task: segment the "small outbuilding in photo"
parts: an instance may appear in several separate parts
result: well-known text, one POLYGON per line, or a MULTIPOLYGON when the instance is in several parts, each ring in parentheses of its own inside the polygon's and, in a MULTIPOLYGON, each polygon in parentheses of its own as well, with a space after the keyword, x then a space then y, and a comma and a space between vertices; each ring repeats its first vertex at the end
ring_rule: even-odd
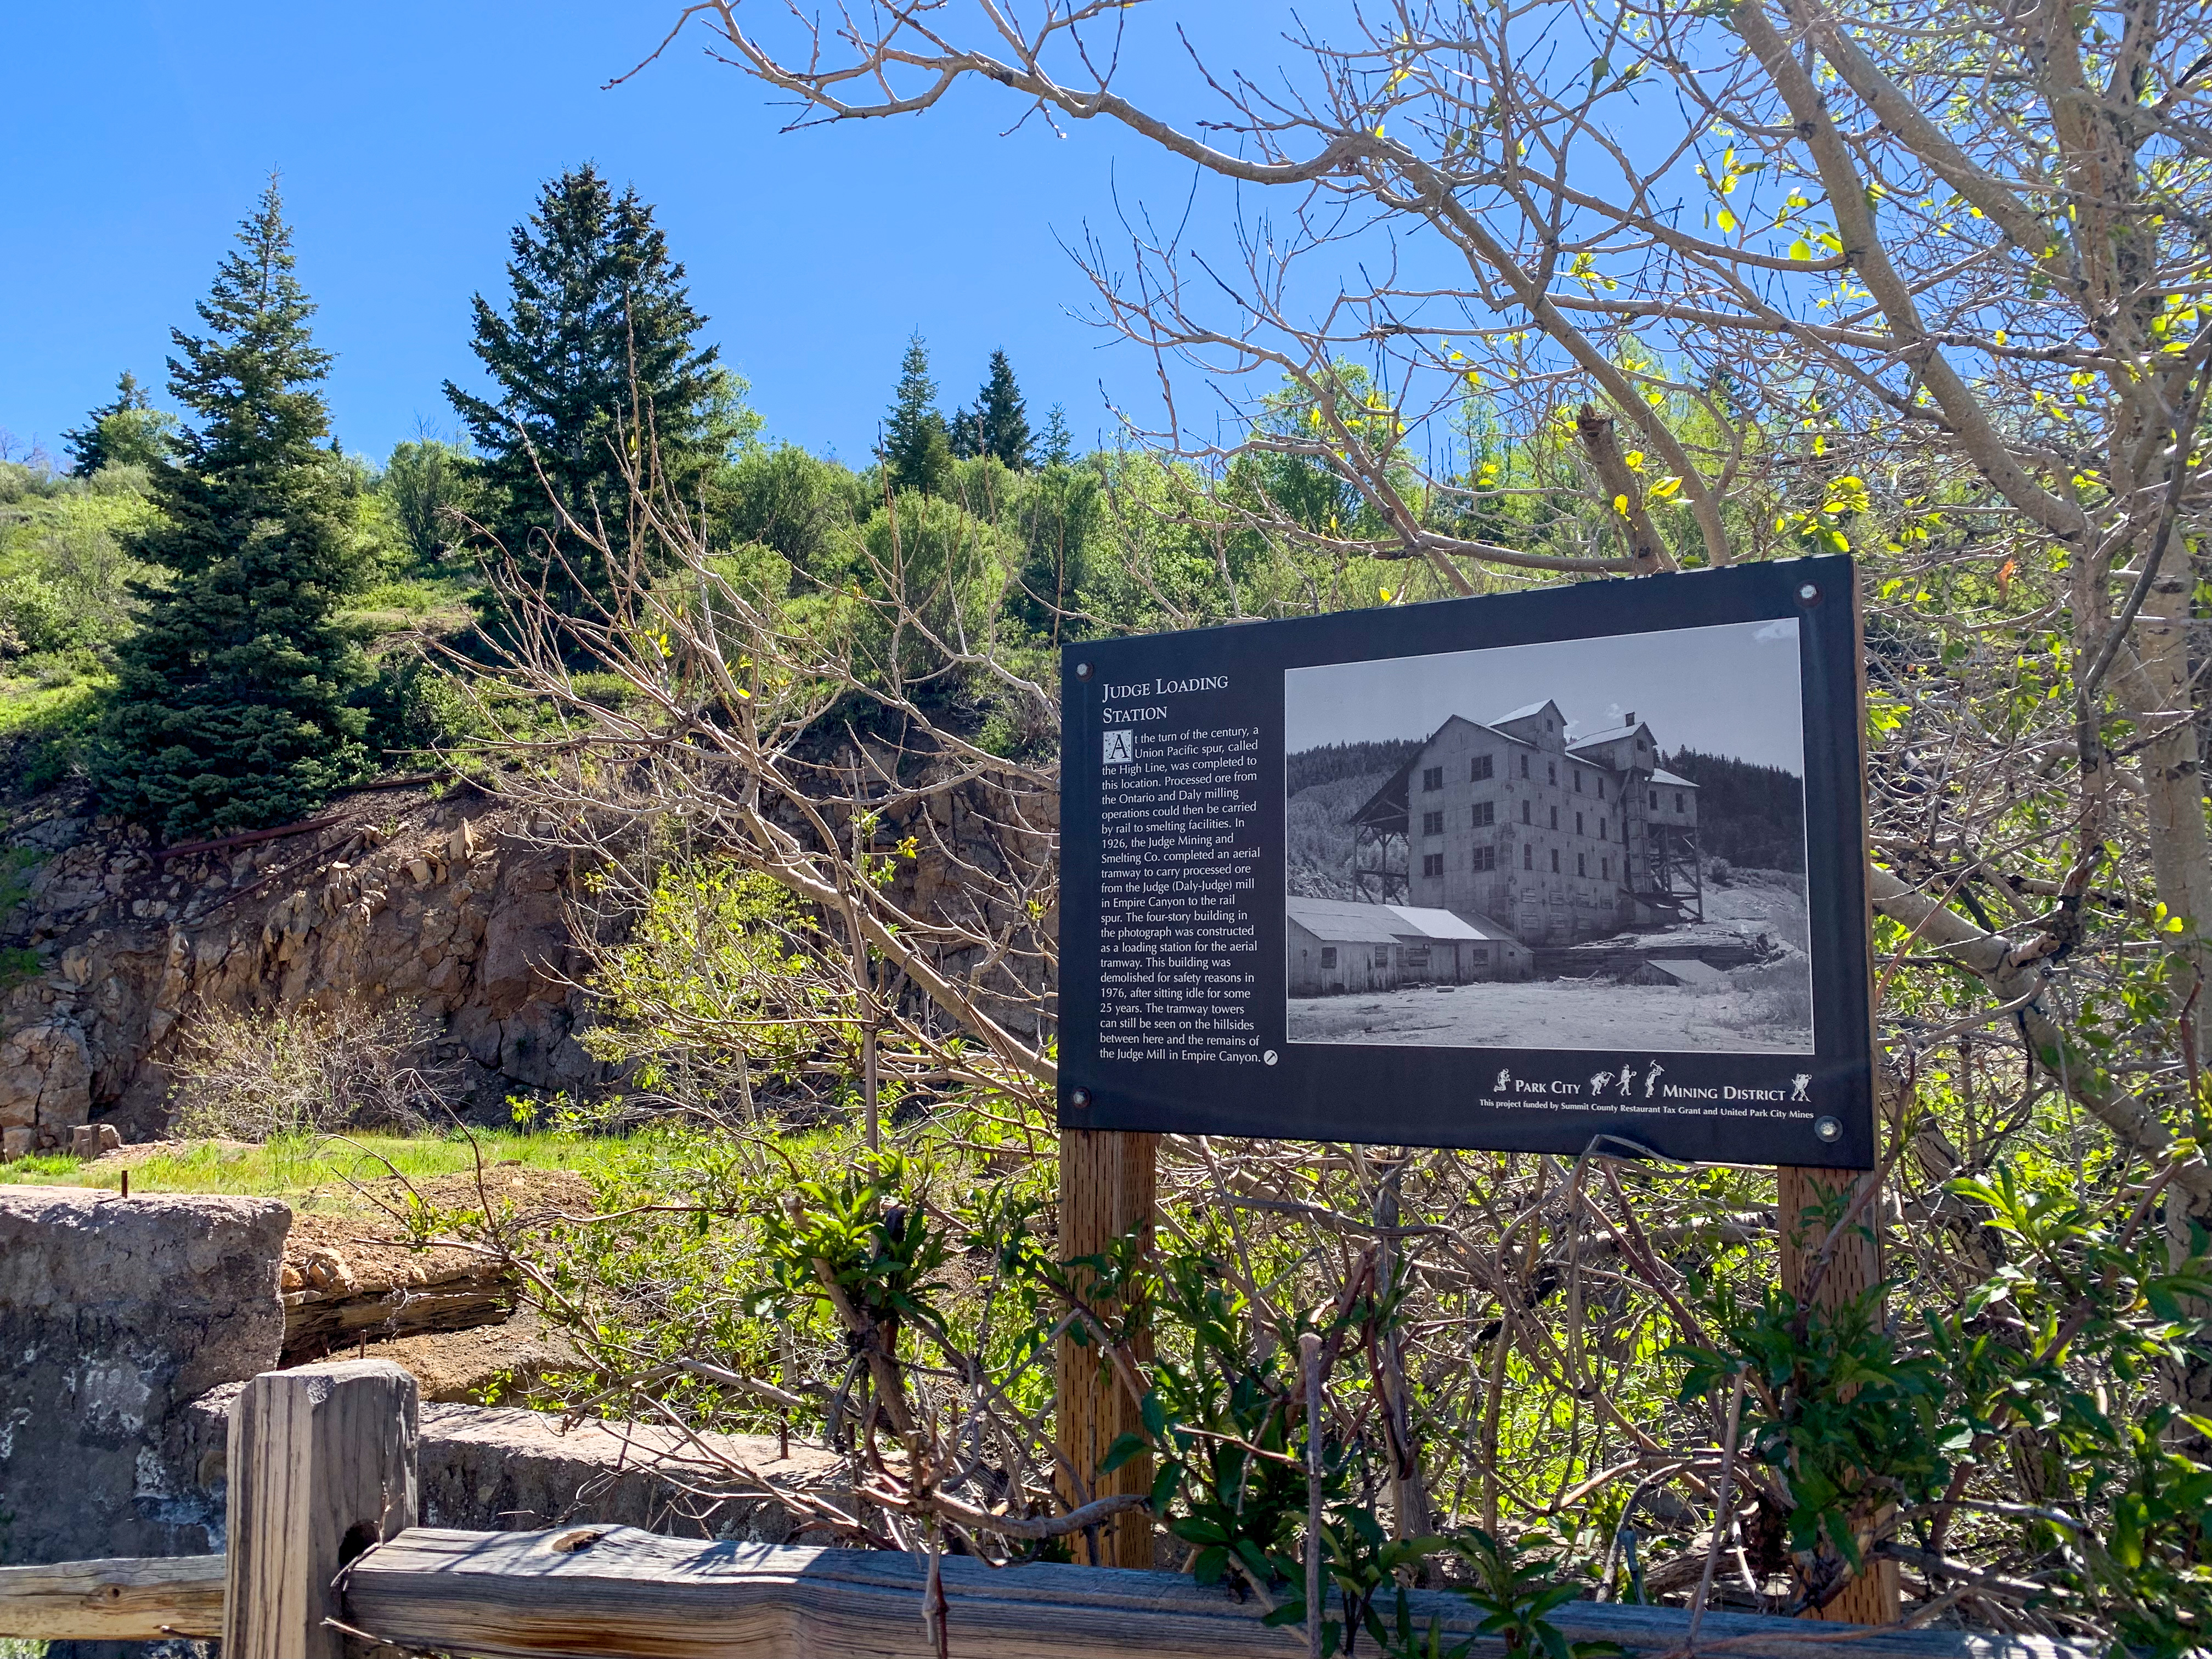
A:
POLYGON ((1485 980, 1527 978, 1533 956, 1527 946, 1498 925, 1439 908, 1360 902, 1293 896, 1288 901, 1289 976, 1291 996, 1319 996, 1338 992, 1393 989, 1409 985, 1459 985, 1485 980))

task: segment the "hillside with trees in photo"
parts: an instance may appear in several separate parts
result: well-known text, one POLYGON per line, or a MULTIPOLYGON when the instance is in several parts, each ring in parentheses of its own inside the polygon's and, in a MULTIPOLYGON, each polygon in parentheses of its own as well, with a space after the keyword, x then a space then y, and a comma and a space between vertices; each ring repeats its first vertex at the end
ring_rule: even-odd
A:
POLYGON ((1705 857, 1721 859, 1734 866, 1801 873, 1805 870, 1804 793, 1802 778, 1785 769, 1705 753, 1685 747, 1663 757, 1664 768, 1697 784, 1700 848, 1705 857))

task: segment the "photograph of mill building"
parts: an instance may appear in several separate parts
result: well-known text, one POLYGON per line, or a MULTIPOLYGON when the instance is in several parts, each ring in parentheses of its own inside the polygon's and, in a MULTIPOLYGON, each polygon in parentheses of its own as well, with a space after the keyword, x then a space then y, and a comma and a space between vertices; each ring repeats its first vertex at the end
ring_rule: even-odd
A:
POLYGON ((1286 973, 1291 1041, 1675 1048, 1806 1049, 1811 1040, 1802 813, 1802 741, 1794 623, 1786 621, 1291 670, 1286 683, 1286 973))
POLYGON ((1698 786, 1661 768, 1654 733, 1629 710, 1620 726, 1570 739, 1566 719, 1556 702, 1547 699, 1483 724, 1455 714, 1444 722, 1352 817, 1357 832, 1353 878, 1385 902, 1401 894, 1412 905, 1488 917, 1525 945, 1572 944, 1636 926, 1703 920, 1698 838, 1698 786))

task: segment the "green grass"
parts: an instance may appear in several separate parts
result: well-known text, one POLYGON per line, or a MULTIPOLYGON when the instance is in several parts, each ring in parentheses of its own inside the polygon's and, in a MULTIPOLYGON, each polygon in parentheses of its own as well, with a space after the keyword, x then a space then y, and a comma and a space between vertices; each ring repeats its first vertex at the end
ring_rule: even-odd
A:
POLYGON ((435 578, 398 578, 377 584, 350 597, 347 616, 368 641, 422 628, 445 635, 469 624, 474 619, 469 599, 475 585, 467 576, 456 574, 435 578))
MULTIPOLYGON (((642 1149, 625 1138, 479 1131, 475 1134, 476 1152, 460 1133, 413 1137, 374 1134, 285 1138, 257 1146, 212 1142, 191 1143, 135 1164, 130 1170, 132 1193, 174 1192, 281 1197, 301 1207, 343 1207, 354 1200, 353 1183, 373 1182, 397 1172, 412 1182, 473 1171, 479 1152, 485 1166, 516 1163, 530 1168, 569 1170, 604 1182, 635 1161, 642 1149)), ((64 1185, 115 1190, 122 1184, 119 1167, 96 1167, 64 1154, 39 1154, 0 1164, 0 1184, 64 1185)))
POLYGON ((0 738, 64 727, 82 720, 93 712, 101 693, 113 682, 103 676, 49 687, 37 686, 35 683, 0 680, 0 738))

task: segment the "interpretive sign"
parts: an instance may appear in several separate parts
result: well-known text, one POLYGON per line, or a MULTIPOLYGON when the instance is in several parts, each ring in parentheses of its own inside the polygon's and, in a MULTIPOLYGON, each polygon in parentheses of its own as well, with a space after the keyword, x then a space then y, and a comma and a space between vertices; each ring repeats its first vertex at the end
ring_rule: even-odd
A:
POLYGON ((1589 1146, 1697 1160, 1866 1169, 1875 1154, 1856 588, 1851 561, 1826 557, 1068 646, 1064 651, 1060 1111, 1062 1126, 1581 1153, 1589 1146))

